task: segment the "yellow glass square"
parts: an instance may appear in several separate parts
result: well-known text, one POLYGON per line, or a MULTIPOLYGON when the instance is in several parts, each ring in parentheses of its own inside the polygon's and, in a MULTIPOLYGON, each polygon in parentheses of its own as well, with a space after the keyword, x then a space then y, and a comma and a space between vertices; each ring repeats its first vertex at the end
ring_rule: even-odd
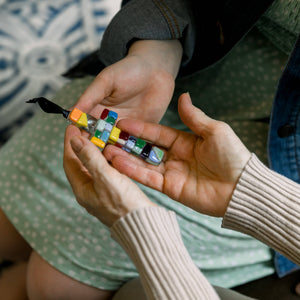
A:
POLYGON ((118 141, 121 130, 119 128, 115 127, 114 126, 110 134, 108 142, 112 144, 114 144, 118 141))
POLYGON ((78 121, 77 122, 77 126, 86 127, 88 127, 88 120, 87 115, 86 113, 82 113, 78 121))
POLYGON ((104 149, 105 145, 105 143, 101 140, 95 137, 92 137, 91 140, 92 143, 96 145, 96 146, 102 150, 104 149))

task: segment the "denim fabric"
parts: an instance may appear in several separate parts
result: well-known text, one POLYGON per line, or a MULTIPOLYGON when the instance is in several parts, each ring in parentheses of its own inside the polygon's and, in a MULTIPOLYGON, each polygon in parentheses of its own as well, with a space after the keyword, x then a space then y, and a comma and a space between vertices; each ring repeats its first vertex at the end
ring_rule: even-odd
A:
MULTIPOLYGON (((275 171, 299 183, 300 183, 300 36, 299 36, 279 83, 273 106, 269 136, 269 144, 268 146, 270 167, 275 171)), ((275 266, 278 276, 282 277, 296 270, 300 269, 300 267, 288 260, 280 254, 276 253, 274 258, 275 262, 275 266)))

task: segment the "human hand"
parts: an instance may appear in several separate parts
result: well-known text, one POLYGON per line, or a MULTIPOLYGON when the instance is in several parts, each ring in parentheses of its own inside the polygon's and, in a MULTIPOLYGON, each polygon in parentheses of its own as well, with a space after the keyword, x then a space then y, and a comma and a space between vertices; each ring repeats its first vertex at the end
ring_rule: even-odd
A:
POLYGON ((159 166, 154 167, 130 156, 119 148, 112 146, 108 146, 105 152, 106 158, 111 161, 113 166, 121 172, 139 182, 164 193, 173 199, 182 203, 201 213, 219 217, 224 216, 227 207, 238 179, 251 154, 229 126, 225 123, 211 119, 200 110, 192 105, 189 94, 183 94, 179 99, 179 105, 178 109, 182 120, 194 133, 188 133, 163 126, 144 122, 137 120, 121 120, 117 126, 137 137, 142 138, 166 149, 165 160, 159 166))
POLYGON ((121 118, 126 117, 134 118, 150 122, 159 122, 166 110, 172 97, 175 83, 174 82, 181 62, 182 48, 180 42, 176 40, 163 41, 147 40, 142 40, 134 43, 130 48, 127 56, 120 61, 104 69, 95 79, 82 95, 75 106, 79 109, 96 117, 100 114, 104 107, 111 107, 114 111, 118 112, 121 118))
POLYGON ((66 129, 64 153, 64 167, 66 175, 72 187, 75 196, 79 204, 85 208, 88 212, 98 218, 101 222, 110 227, 117 220, 131 211, 147 206, 155 205, 147 197, 138 187, 135 183, 126 176, 120 173, 115 169, 109 165, 99 149, 88 140, 82 136, 80 130, 76 127, 71 125, 66 129))

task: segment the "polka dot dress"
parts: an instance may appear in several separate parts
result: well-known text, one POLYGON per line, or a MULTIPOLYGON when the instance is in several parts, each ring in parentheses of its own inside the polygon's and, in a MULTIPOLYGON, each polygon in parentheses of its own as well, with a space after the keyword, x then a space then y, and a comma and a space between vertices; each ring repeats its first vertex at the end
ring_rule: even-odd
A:
MULTIPOLYGON (((47 261, 57 269, 71 277, 86 284, 106 290, 115 290, 126 281, 139 275, 134 266, 123 250, 110 236, 109 230, 81 207, 76 202, 64 173, 62 163, 64 131, 66 126, 66 121, 58 115, 48 115, 41 112, 32 119, 0 150, 0 206, 17 229, 33 248, 47 261)), ((194 76, 178 81, 175 99, 181 91, 190 91, 194 103, 212 117, 229 122, 238 134, 251 150, 256 152, 262 160, 266 162, 266 138, 268 126, 266 120, 269 116, 273 97, 281 71, 287 57, 279 51, 255 29, 222 62, 194 76)), ((273 273, 272 254, 269 248, 248 236, 221 228, 221 219, 202 216, 159 193, 150 189, 142 187, 151 200, 176 212, 184 243, 196 264, 213 284, 225 287, 235 286, 273 273)), ((53 101, 64 107, 71 107, 91 81, 91 77, 72 81, 57 94, 53 101)), ((176 101, 174 100, 162 123, 167 125, 186 130, 179 119, 176 109, 176 101)))
MULTIPOLYGON (((176 98, 184 91, 189 91, 192 98, 193 104, 200 108, 208 115, 213 118, 229 123, 238 135, 250 150, 256 153, 263 162, 267 164, 267 156, 266 145, 267 139, 269 118, 278 80, 285 64, 287 56, 276 49, 272 43, 265 39, 258 30, 253 29, 251 33, 224 59, 213 67, 188 78, 178 80, 176 98)), ((175 107, 173 103, 172 107, 174 112, 175 107)))

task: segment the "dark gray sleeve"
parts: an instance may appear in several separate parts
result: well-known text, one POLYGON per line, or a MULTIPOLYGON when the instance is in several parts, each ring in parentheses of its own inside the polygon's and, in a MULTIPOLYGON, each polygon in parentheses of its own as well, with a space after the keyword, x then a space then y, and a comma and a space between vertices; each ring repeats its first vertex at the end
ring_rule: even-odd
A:
POLYGON ((99 58, 105 65, 109 65, 118 61, 125 57, 128 51, 129 46, 136 40, 164 40, 179 39, 182 43, 184 50, 182 65, 186 65, 192 57, 195 45, 195 33, 193 29, 194 20, 189 0, 132 0, 125 4, 113 19, 107 28, 103 37, 99 53, 99 58))
POLYGON ((250 1, 228 0, 123 0, 124 5, 108 26, 103 37, 100 50, 90 55, 64 75, 72 78, 81 76, 85 74, 96 75, 105 67, 118 61, 125 57, 131 44, 137 40, 165 40, 178 39, 183 45, 183 57, 179 73, 179 77, 191 74, 214 64, 227 54, 250 30, 274 0, 254 0, 250 1))

